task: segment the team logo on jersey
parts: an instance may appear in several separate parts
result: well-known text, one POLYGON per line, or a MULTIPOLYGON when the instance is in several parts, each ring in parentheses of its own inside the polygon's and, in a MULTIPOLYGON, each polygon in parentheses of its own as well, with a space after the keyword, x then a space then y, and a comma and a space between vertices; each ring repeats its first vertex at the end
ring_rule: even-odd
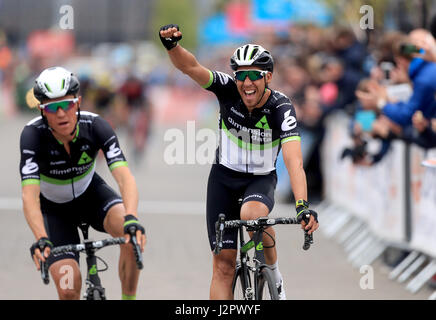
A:
POLYGON ((284 131, 288 131, 293 129, 296 128, 297 124, 296 118, 295 117, 291 115, 291 110, 289 110, 284 113, 284 119, 281 125, 281 130, 284 131))
POLYGON ((269 130, 270 128, 267 121, 266 116, 263 116, 256 124, 255 126, 258 128, 262 129, 266 129, 269 130))
POLYGON ((33 157, 32 157, 28 159, 27 159, 25 163, 25 164, 22 169, 22 173, 25 175, 31 174, 37 172, 39 168, 37 163, 33 162, 32 161, 33 157))
POLYGON ((82 154, 78 162, 79 165, 85 164, 91 162, 92 160, 92 159, 86 152, 82 152, 82 154))
POLYGON ((120 148, 116 147, 116 143, 113 143, 110 147, 108 152, 106 154, 108 158, 113 158, 120 155, 121 153, 121 152, 120 148))

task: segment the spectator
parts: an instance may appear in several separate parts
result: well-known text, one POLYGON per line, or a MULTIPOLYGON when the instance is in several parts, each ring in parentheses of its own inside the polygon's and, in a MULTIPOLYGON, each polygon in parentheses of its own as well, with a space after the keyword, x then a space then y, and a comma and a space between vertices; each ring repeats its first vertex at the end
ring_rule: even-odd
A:
MULTIPOLYGON (((390 129, 399 132, 404 128, 412 123, 412 116, 416 110, 421 110, 426 118, 430 115, 435 101, 434 96, 436 89, 436 64, 419 58, 413 58, 413 52, 416 48, 412 41, 417 41, 412 31, 412 37, 406 38, 402 41, 395 44, 393 49, 395 62, 397 66, 400 70, 407 71, 413 85, 413 93, 409 100, 405 102, 386 103, 387 101, 386 90, 378 86, 373 86, 368 94, 357 94, 359 100, 364 101, 366 106, 373 109, 379 108, 387 119, 382 120, 389 124, 390 129)), ((421 30, 418 39, 422 36, 421 30)))

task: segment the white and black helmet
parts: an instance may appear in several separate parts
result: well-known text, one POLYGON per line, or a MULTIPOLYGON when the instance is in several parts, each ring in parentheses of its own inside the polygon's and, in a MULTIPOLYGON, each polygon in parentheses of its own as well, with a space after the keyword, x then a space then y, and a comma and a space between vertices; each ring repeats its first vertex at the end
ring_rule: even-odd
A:
POLYGON ((246 44, 236 49, 230 60, 230 65, 233 70, 236 71, 238 67, 245 66, 254 66, 258 67, 263 70, 273 72, 273 68, 274 62, 271 54, 266 49, 259 45, 253 44, 246 44))
POLYGON ((62 97, 71 94, 75 95, 78 93, 80 86, 79 80, 77 78, 74 74, 62 67, 50 67, 52 68, 45 69, 38 77, 35 81, 34 90, 33 90, 35 98, 41 102, 45 99, 52 99, 62 97))

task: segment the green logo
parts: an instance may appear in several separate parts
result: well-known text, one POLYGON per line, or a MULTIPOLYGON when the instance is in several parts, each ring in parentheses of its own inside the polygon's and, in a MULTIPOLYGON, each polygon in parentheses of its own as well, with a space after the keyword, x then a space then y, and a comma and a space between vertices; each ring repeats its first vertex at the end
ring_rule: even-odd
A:
POLYGON ((92 158, 85 152, 83 152, 78 162, 79 165, 85 164, 91 162, 92 160, 92 158))
POLYGON ((90 268, 89 273, 90 275, 94 275, 97 274, 97 269, 96 265, 94 265, 90 268))
POLYGON ((256 250, 259 251, 263 250, 263 242, 259 242, 257 246, 256 245, 256 250))
POLYGON ((263 129, 270 129, 270 128, 267 121, 265 114, 257 123, 255 126, 258 128, 263 129))

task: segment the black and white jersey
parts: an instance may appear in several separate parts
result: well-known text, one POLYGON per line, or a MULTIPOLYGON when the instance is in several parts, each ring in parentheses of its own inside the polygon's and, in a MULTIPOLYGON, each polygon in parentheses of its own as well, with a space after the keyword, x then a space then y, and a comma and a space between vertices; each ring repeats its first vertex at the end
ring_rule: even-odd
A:
POLYGON ((95 171, 96 158, 100 148, 103 152, 110 170, 120 166, 126 166, 127 162, 120 147, 117 137, 109 123, 96 114, 90 112, 82 111, 74 139, 70 143, 70 154, 67 153, 63 144, 55 138, 51 131, 43 120, 41 116, 30 121, 24 128, 21 134, 20 143, 21 158, 20 165, 20 170, 22 185, 33 184, 39 184, 43 196, 49 200, 58 203, 63 203, 71 201, 85 192, 91 181, 95 171))
POLYGON ((210 71, 210 81, 204 88, 214 93, 218 98, 220 109, 219 123, 220 139, 216 157, 216 162, 236 171, 261 174, 265 174, 274 170, 277 158, 282 144, 291 141, 300 140, 300 136, 298 131, 295 110, 289 98, 280 92, 273 89, 266 103, 260 108, 256 108, 250 113, 243 102, 233 79, 230 75, 217 71, 210 71))

